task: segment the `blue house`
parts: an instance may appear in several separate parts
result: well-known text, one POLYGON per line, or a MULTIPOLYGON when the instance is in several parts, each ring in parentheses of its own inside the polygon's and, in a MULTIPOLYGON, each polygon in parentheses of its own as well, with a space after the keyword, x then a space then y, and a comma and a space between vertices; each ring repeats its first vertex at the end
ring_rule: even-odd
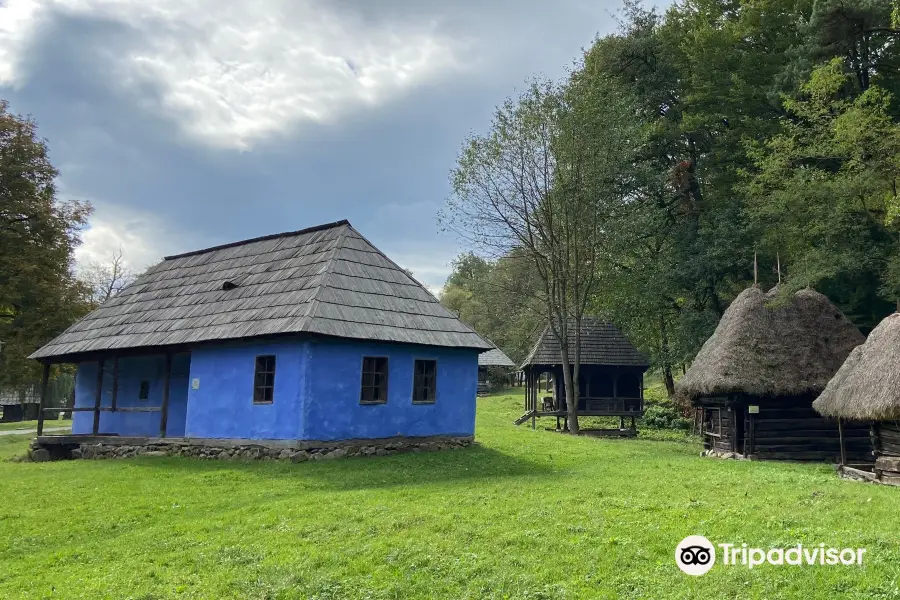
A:
POLYGON ((371 244, 345 220, 293 232, 267 236, 168 257, 121 292, 32 355, 46 366, 63 362, 77 365, 73 436, 197 440, 338 440, 473 435, 479 353, 493 347, 446 309, 423 286, 371 244))

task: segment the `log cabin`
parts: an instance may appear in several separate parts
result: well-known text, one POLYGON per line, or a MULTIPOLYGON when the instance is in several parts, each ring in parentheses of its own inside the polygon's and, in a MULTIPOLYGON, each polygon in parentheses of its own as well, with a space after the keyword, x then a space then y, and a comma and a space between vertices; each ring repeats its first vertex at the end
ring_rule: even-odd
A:
MULTIPOLYGON (((766 293, 755 285, 739 294, 725 312, 711 337, 705 342, 689 369, 676 385, 676 395, 699 411, 705 455, 777 460, 816 461, 838 461, 840 456, 838 420, 819 415, 812 407, 813 402, 853 349, 864 341, 863 335, 825 296, 811 289, 803 289, 786 298, 775 288, 766 293)), ((868 457, 868 426, 857 425, 844 428, 846 451, 862 462, 868 457)))
MULTIPOLYGON (((97 309, 83 318, 30 356, 44 364, 43 400, 51 364, 70 363, 77 368, 72 436, 62 439, 42 435, 42 419, 38 424, 38 442, 48 447, 57 443, 68 448, 126 437, 152 444, 161 439, 252 441, 324 441, 473 436, 479 353, 494 348, 447 309, 426 288, 374 246, 345 220, 296 231, 245 240, 165 258, 97 309)), ((39 419, 53 410, 43 403, 39 419)))
POLYGON ((870 334, 865 343, 855 348, 813 404, 814 409, 824 416, 838 419, 842 431, 846 432, 850 427, 869 424, 870 429, 871 451, 875 459, 874 467, 853 464, 851 455, 844 449, 841 462, 842 470, 848 474, 858 471, 871 474, 875 480, 900 486, 900 313, 894 313, 883 320, 870 334))
MULTIPOLYGON (((586 316, 582 318, 580 336, 580 363, 577 410, 579 416, 619 417, 621 432, 635 432, 635 419, 644 415, 643 376, 649 365, 647 357, 637 350, 620 330, 612 323, 596 317, 586 316), (625 419, 631 419, 630 429, 625 429, 625 419)), ((525 413, 514 423, 519 424, 531 419, 533 429, 539 417, 557 417, 557 429, 567 412, 560 342, 547 325, 521 367, 525 377, 525 413)), ((568 358, 574 362, 575 350, 575 324, 570 320, 568 358)))

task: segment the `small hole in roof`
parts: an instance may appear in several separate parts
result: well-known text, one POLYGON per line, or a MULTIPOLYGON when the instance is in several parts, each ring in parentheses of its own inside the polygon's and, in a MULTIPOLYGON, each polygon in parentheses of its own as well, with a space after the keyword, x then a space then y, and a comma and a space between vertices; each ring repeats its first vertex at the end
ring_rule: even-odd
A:
POLYGON ((222 285, 222 290, 231 290, 236 288, 239 287, 237 283, 235 283, 232 281, 225 281, 222 285))

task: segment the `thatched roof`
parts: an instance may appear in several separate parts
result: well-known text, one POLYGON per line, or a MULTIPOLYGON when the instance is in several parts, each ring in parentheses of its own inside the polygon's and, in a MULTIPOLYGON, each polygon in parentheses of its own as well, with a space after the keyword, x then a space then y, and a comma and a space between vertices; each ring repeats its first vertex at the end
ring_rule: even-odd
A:
MULTIPOLYGON (((646 368, 650 365, 648 359, 635 348, 627 338, 614 324, 595 317, 584 316, 581 323, 581 352, 580 357, 582 365, 632 366, 646 368)), ((524 362, 522 368, 532 365, 556 365, 561 363, 561 355, 560 344, 548 325, 544 330, 524 362)), ((575 352, 575 322, 569 319, 568 330, 569 347, 568 352, 570 360, 574 360, 575 352)))
POLYGON ((900 420, 900 312, 887 317, 872 331, 864 344, 855 348, 812 406, 823 415, 856 420, 900 420))
POLYGON ((504 367, 514 367, 515 365, 511 359, 501 350, 498 348, 494 348, 494 349, 481 353, 478 358, 478 365, 481 367, 493 366, 504 367))
POLYGON ((725 312, 712 336, 705 342, 690 368, 677 384, 676 388, 679 395, 693 400, 699 397, 737 393, 744 393, 757 396, 789 396, 820 392, 854 348, 864 341, 862 334, 825 296, 811 289, 798 291, 787 301, 776 302, 777 289, 765 293, 755 286, 740 293, 725 312))
POLYGON ((83 318, 35 353, 30 358, 63 357, 88 352, 130 348, 167 346, 285 334, 318 334, 337 337, 451 347, 489 349, 494 348, 438 302, 434 295, 371 244, 345 220, 302 230, 251 239, 166 258, 99 308, 83 318))

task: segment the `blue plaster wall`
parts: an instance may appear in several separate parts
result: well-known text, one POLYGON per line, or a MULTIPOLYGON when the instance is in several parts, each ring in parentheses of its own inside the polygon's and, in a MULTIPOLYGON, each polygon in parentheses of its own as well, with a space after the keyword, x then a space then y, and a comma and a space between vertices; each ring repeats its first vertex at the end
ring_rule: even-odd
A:
MULTIPOLYGON (((117 407, 160 407, 162 403, 165 358, 161 354, 152 356, 119 358, 119 365, 117 407), (139 400, 139 390, 142 379, 150 382, 148 400, 139 400)), ((167 436, 184 436, 185 430, 190 354, 181 354, 173 356, 167 424, 167 436)), ((161 412, 101 412, 99 433, 116 433, 120 435, 149 436, 159 436, 161 412)), ((98 362, 86 362, 78 364, 75 391, 75 407, 93 408, 95 402, 98 362)), ((113 364, 111 359, 104 362, 101 406, 110 407, 112 402, 113 364)), ((73 417, 73 433, 82 434, 93 432, 93 412, 74 412, 73 417)))
POLYGON ((332 440, 359 438, 379 438, 397 436, 470 435, 474 434, 477 384, 477 352, 473 350, 342 340, 319 339, 310 343, 309 372, 304 406, 302 435, 303 439, 332 440), (360 396, 362 360, 364 356, 388 356, 388 402, 380 405, 360 405, 360 396), (437 360, 437 379, 436 400, 434 404, 412 404, 413 364, 416 358, 437 360))
MULTIPOLYGON (((191 354, 174 356, 167 435, 174 437, 331 440, 401 436, 470 435, 474 433, 477 380, 477 351, 469 350, 321 338, 307 341, 277 341, 225 344, 194 349, 191 354), (389 356, 388 403, 380 405, 360 405, 361 369, 363 356, 389 356), (437 360, 436 400, 434 404, 412 404, 413 367, 416 358, 437 360), (252 403, 256 355, 276 355, 274 402, 268 405, 252 403), (198 389, 193 389, 193 380, 198 380, 198 389)), ((159 406, 162 400, 163 356, 120 359, 118 406, 159 406), (138 400, 140 380, 151 380, 150 397, 144 401, 138 400)), ((160 413, 106 413, 101 413, 100 432, 124 435, 157 436, 160 413)), ((76 407, 93 407, 96 378, 96 362, 79 364, 76 385, 76 407)), ((91 433, 93 413, 74 413, 73 433, 91 433)), ((112 362, 106 361, 102 406, 111 405, 112 362)))
POLYGON ((195 390, 189 382, 186 433, 188 437, 265 439, 299 439, 302 435, 302 403, 306 380, 309 343, 304 341, 283 341, 279 342, 235 343, 193 349, 190 368, 190 381, 199 380, 199 388, 195 390), (273 404, 253 404, 255 361, 257 355, 276 355, 273 404))

